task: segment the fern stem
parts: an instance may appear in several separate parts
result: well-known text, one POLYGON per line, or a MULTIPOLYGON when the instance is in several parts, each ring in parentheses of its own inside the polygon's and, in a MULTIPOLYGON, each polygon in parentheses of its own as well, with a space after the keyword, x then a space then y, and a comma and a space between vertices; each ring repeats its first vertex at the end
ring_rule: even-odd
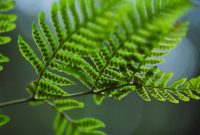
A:
POLYGON ((94 94, 94 92, 90 90, 89 91, 77 93, 72 94, 68 96, 64 97, 65 98, 78 97, 86 95, 94 94))
MULTIPOLYGON (((0 108, 2 108, 15 105, 26 103, 30 101, 41 101, 41 100, 33 99, 35 98, 32 96, 31 97, 19 99, 5 102, 1 103, 0 104, 0 108)), ((94 92, 90 90, 89 91, 77 93, 72 94, 68 96, 62 97, 58 98, 60 99, 63 99, 75 97, 78 97, 86 95, 94 94, 94 92)), ((45 101, 43 102, 47 103, 47 101, 42 100, 42 101, 45 101)), ((50 103, 50 101, 48 102, 49 103, 50 103)))
POLYGON ((31 97, 19 99, 5 102, 1 103, 0 104, 0 108, 2 108, 15 105, 22 104, 30 101, 34 99, 33 98, 31 95, 31 97))
POLYGON ((90 90, 88 91, 77 93, 76 93, 66 96, 61 96, 57 98, 60 99, 64 99, 70 98, 74 97, 72 98, 76 97, 80 97, 85 95, 96 94, 96 93, 90 90))

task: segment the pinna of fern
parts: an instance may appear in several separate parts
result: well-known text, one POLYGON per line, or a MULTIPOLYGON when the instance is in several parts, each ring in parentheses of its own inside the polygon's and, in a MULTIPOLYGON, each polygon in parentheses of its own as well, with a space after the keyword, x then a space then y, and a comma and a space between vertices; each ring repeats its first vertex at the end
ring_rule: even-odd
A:
MULTIPOLYGON (((4 45, 10 42, 11 40, 11 38, 7 36, 5 36, 5 33, 12 31, 14 28, 15 30, 16 25, 14 23, 16 20, 16 15, 12 14, 5 13, 11 10, 14 6, 14 2, 10 0, 3 0, 1 1, 0 2, 0 45, 4 45)), ((1 53, 0 54, 0 63, 8 62, 9 60, 8 58, 1 53)), ((0 64, 0 71, 4 69, 3 68, 0 64)))

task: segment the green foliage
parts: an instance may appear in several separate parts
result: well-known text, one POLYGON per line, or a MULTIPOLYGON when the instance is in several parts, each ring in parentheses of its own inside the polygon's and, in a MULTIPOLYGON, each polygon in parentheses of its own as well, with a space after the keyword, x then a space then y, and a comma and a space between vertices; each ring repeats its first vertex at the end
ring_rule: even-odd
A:
MULTIPOLYGON (((1 0, 0 3, 0 35, 1 33, 0 38, 0 46, 3 45, 4 45, 10 42, 11 40, 11 38, 7 36, 5 36, 5 33, 12 31, 14 28, 15 30, 16 25, 13 23, 15 22, 17 18, 16 15, 12 14, 5 13, 7 12, 14 8, 14 2, 9 0, 1 0)), ((0 64, 5 62, 8 62, 9 60, 8 58, 1 53, 0 54, 0 64)), ((3 70, 3 67, 0 65, 0 71, 3 70)))
POLYGON ((58 113, 55 118, 54 121, 54 129, 55 135, 63 135, 67 126, 67 119, 62 115, 58 113))
MULTIPOLYGON (((0 3, 0 46, 3 45, 7 44, 7 43, 11 42, 11 38, 7 36, 5 36, 5 33, 12 31, 16 26, 14 22, 15 22, 17 18, 16 15, 12 14, 8 14, 7 12, 14 8, 14 2, 10 0, 1 0, 0 3)), ((0 114, 0 126, 2 126, 6 124, 10 121, 10 118, 4 115, 0 114)), ((0 54, 0 64, 2 63, 9 62, 9 58, 8 58, 1 53, 0 54)), ((0 65, 0 71, 4 70, 3 69, 3 66, 0 65)))
MULTIPOLYGON (((189 80, 182 78, 171 84, 167 84, 173 75, 172 73, 164 73, 157 68, 157 65, 164 61, 162 56, 168 54, 180 42, 187 32, 188 22, 178 22, 177 19, 191 6, 188 0, 126 0, 60 0, 60 3, 53 3, 50 16, 51 20, 49 25, 46 21, 46 17, 44 12, 39 13, 38 23, 34 22, 32 26, 32 35, 34 42, 38 49, 34 51, 25 39, 19 36, 18 41, 19 49, 22 55, 33 67, 39 77, 28 85, 27 90, 32 94, 31 103, 46 103, 57 111, 54 123, 54 130, 56 135, 105 135, 105 133, 97 129, 105 127, 104 123, 99 120, 92 118, 73 119, 67 115, 67 111, 74 109, 79 109, 84 107, 84 103, 71 98, 89 94, 93 94, 95 103, 100 105, 106 97, 114 98, 120 100, 127 96, 128 94, 133 92, 139 95, 144 101, 151 101, 152 96, 155 100, 164 101, 169 101, 173 103, 179 103, 179 100, 184 101, 188 101, 191 99, 200 99, 200 82, 199 77, 189 80), (73 80, 77 80, 86 85, 89 91, 79 93, 67 92, 63 88, 77 84, 73 80), (36 55, 36 51, 39 51, 39 55, 36 55)), ((9 15, 7 20, 14 21, 15 19, 9 15)), ((1 6, 4 11, 6 6, 1 6)))
POLYGON ((103 132, 96 129, 100 128, 105 127, 104 123, 99 120, 92 118, 83 118, 79 120, 72 120, 66 115, 62 114, 58 113, 60 114, 57 114, 54 120, 54 129, 55 135, 65 135, 63 134, 72 135, 107 135, 103 132))
POLYGON ((95 102, 100 105, 106 96, 120 100, 127 96, 130 92, 136 92, 144 101, 151 101, 151 97, 160 101, 169 101, 177 104, 179 100, 188 101, 192 98, 199 99, 198 92, 199 94, 199 82, 195 79, 189 80, 181 79, 170 85, 167 84, 172 76, 171 73, 166 74, 154 67, 164 61, 162 56, 168 54, 180 42, 187 32, 188 22, 177 22, 177 19, 190 7, 190 3, 186 0, 170 0, 166 1, 158 0, 150 1, 146 0, 140 1, 132 0, 128 1, 124 0, 101 0, 101 2, 94 0, 74 0, 60 0, 60 3, 54 3, 51 10, 51 21, 53 30, 45 20, 45 12, 40 12, 38 19, 38 24, 33 22, 32 32, 32 36, 41 56, 37 56, 36 54, 22 37, 19 37, 19 47, 22 55, 34 68, 39 75, 39 79, 34 82, 29 89, 32 93, 35 100, 56 100, 52 103, 48 102, 52 107, 58 111, 54 124, 54 128, 56 135, 61 135, 65 134, 70 135, 104 135, 104 133, 95 129, 104 126, 102 122, 93 118, 85 118, 78 120, 73 120, 64 112, 72 109, 85 107, 83 103, 73 99, 64 99, 67 98, 93 93, 95 102), (69 76, 77 79, 89 88, 90 92, 70 94, 64 90, 59 86, 74 85, 69 76), (65 77, 60 75, 60 71, 65 77))
POLYGON ((4 115, 0 114, 0 126, 2 126, 6 124, 10 121, 10 118, 4 115))
POLYGON ((117 6, 121 1, 102 1, 102 6, 98 5, 95 1, 91 0, 87 2, 85 1, 72 1, 68 2, 65 0, 61 0, 60 4, 54 3, 52 7, 51 14, 51 18, 53 26, 53 30, 51 30, 49 25, 45 21, 45 13, 41 12, 38 18, 38 22, 39 26, 35 23, 33 23, 32 32, 33 39, 39 50, 43 60, 41 60, 31 48, 29 44, 19 35, 18 42, 20 51, 22 55, 35 69, 37 74, 40 74, 40 78, 36 84, 36 89, 38 89, 38 86, 41 79, 46 79, 54 85, 61 86, 70 85, 74 84, 70 80, 53 72, 63 72, 68 74, 81 80, 87 85, 90 85, 95 78, 97 78, 98 74, 96 70, 86 61, 82 58, 87 56, 92 55, 95 51, 103 46, 102 41, 104 38, 108 37, 111 31, 114 27, 116 22, 116 18, 120 15, 123 8, 118 8, 117 6), (68 66, 70 64, 71 70, 77 69, 84 73, 81 77, 76 70, 76 73, 68 70, 68 66), (105 26, 110 26, 110 29, 104 29, 105 26), (57 19, 61 15, 61 20, 57 19), (92 81, 87 81, 89 77, 92 81), (78 8, 81 8, 81 14, 78 8), (49 69, 54 70, 52 73, 49 69), (65 28, 61 25, 63 23, 65 28), (55 32, 56 36, 52 33, 55 32))
POLYGON ((84 103, 78 101, 73 99, 67 99, 63 100, 56 100, 54 103, 56 108, 61 111, 74 109, 77 108, 83 108, 84 107, 84 103))
POLYGON ((103 132, 92 130, 105 125, 101 122, 93 118, 89 118, 78 120, 70 120, 62 111, 78 108, 83 108, 85 104, 73 99, 63 99, 71 96, 60 87, 75 84, 66 77, 60 75, 58 72, 62 72, 78 79, 87 86, 90 87, 97 78, 99 74, 89 62, 84 59, 94 55, 99 49, 104 48, 102 41, 108 38, 111 33, 120 19, 120 15, 124 14, 126 11, 121 12, 129 5, 125 4, 121 7, 117 6, 125 2, 120 0, 112 1, 113 0, 106 1, 102 0, 101 5, 99 5, 95 0, 81 1, 73 1, 61 0, 59 4, 54 3, 51 10, 51 21, 53 28, 45 21, 45 12, 40 12, 38 19, 38 24, 33 23, 32 30, 32 35, 35 43, 41 55, 41 56, 36 55, 35 51, 33 51, 28 43, 20 36, 18 39, 19 48, 22 55, 34 68, 36 72, 40 76, 39 79, 29 84, 27 89, 33 94, 34 100, 32 103, 37 103, 46 100, 55 100, 54 102, 49 104, 55 109, 60 112, 56 118, 54 127, 56 134, 63 134, 66 129, 67 128, 67 134, 89 134, 93 135, 104 134, 103 132), (59 123, 63 126, 59 126, 55 123, 59 123), (110 28, 105 29, 108 25, 110 28), (65 124, 69 125, 68 128, 65 124))
POLYGON ((179 103, 179 100, 185 101, 190 101, 190 97, 192 99, 200 99, 200 97, 196 94, 199 94, 200 92, 199 93, 200 86, 199 77, 188 80, 186 78, 182 78, 178 80, 172 84, 171 85, 169 84, 168 83, 173 76, 173 73, 162 73, 164 72, 158 70, 158 71, 153 73, 155 74, 151 76, 151 77, 146 74, 145 77, 141 78, 140 78, 142 83, 140 84, 141 86, 138 85, 138 93, 142 99, 147 100, 145 101, 150 101, 150 95, 157 100, 161 101, 165 101, 167 100, 173 103, 179 103), (194 84, 195 81, 195 86, 194 84))

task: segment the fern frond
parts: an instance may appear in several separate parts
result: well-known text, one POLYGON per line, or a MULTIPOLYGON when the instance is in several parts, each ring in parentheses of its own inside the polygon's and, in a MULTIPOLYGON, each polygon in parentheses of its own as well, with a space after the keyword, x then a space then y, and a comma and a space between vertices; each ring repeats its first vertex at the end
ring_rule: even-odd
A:
MULTIPOLYGON (((148 80, 144 85, 144 83, 139 87, 143 87, 144 93, 146 93, 145 95, 149 94, 155 98, 156 99, 161 101, 165 101, 167 100, 173 103, 179 103, 179 100, 186 101, 190 101, 190 98, 195 99, 200 99, 199 95, 199 77, 188 80, 186 78, 182 78, 176 81, 172 84, 170 85, 168 84, 169 80, 173 77, 173 73, 168 73, 166 74, 160 71, 159 70, 156 74, 151 77, 150 76, 148 80), (195 84, 194 85, 190 82, 195 82, 195 84), (193 87, 194 86, 196 87, 193 87)), ((144 100, 146 96, 142 96, 143 98, 144 100)))
MULTIPOLYGON (((92 85, 92 90, 95 90, 98 94, 104 91, 105 83, 102 81, 104 76, 109 76, 116 79, 118 84, 115 86, 120 86, 134 81, 135 76, 149 71, 153 66, 163 62, 161 56, 168 54, 170 50, 174 48, 180 41, 184 36, 187 30, 187 23, 183 23, 177 26, 176 25, 176 21, 185 10, 190 6, 189 2, 185 1, 171 1, 169 2, 155 1, 151 2, 145 0, 141 2, 137 1, 133 1, 133 7, 134 15, 132 12, 124 17, 124 20, 118 26, 118 27, 114 33, 110 38, 106 44, 110 48, 107 48, 107 52, 111 52, 106 59, 98 57, 97 56, 95 60, 91 55, 92 62, 96 65, 97 69, 101 69, 100 73, 93 86, 92 85), (116 71, 122 73, 122 77, 119 76, 120 73, 114 74, 116 71), (129 30, 128 28, 133 28, 133 30, 129 30), (180 7, 180 2, 183 4, 180 7)), ((139 88, 141 89, 137 89, 138 94, 144 99, 148 101, 151 100, 149 96, 144 87, 139 88)), ((161 100, 165 100, 156 92, 156 89, 152 89, 153 95, 161 100)), ((115 87, 110 90, 114 91, 115 87)), ((99 50, 99 54, 101 54, 101 50, 99 50)), ((169 93, 165 95, 168 95, 170 99, 169 93)))
MULTIPOLYGON (((12 14, 4 13, 7 12, 13 9, 15 4, 13 3, 15 2, 7 0, 3 0, 1 1, 0 2, 0 35, 1 33, 0 38, 0 46, 8 43, 11 42, 11 38, 7 36, 5 36, 5 33, 9 32, 15 29, 16 25, 14 22, 15 22, 17 18, 16 15, 12 14)), ((0 64, 5 62, 7 62, 10 60, 7 57, 0 53, 0 64)), ((0 65, 0 71, 3 70, 3 67, 0 65)))
POLYGON ((81 78, 84 84, 91 85, 91 81, 85 81, 87 77, 95 80, 98 75, 98 73, 83 57, 89 56, 94 54, 96 50, 104 46, 102 42, 104 38, 109 36, 109 34, 115 27, 118 19, 120 15, 125 13, 125 11, 122 12, 124 6, 118 8, 118 4, 124 2, 120 0, 112 1, 101 1, 100 5, 93 0, 89 0, 88 2, 76 0, 74 1, 61 0, 59 4, 55 3, 53 4, 51 12, 51 21, 53 25, 53 30, 51 30, 50 26, 45 21, 45 13, 41 12, 38 18, 39 28, 36 23, 33 23, 32 32, 33 39, 39 50, 41 54, 43 61, 36 55, 28 44, 19 36, 19 45, 20 51, 27 61, 34 67, 36 71, 40 76, 38 81, 38 85, 41 78, 45 78, 57 85, 73 84, 69 79, 57 75, 53 73, 54 72, 63 72, 78 78, 79 79, 81 78), (68 67, 76 69, 81 69, 86 76, 81 76, 76 73, 71 73, 67 71, 68 67), (48 71, 48 67, 54 70, 52 73, 48 71), (105 26, 110 26, 109 29, 105 29, 105 26), (53 31, 55 31, 55 35, 54 36, 53 31), (80 12, 80 10, 83 11, 85 12, 80 12), (60 15, 62 17, 59 19, 60 15))
POLYGON ((32 34, 35 43, 42 57, 36 55, 26 41, 19 37, 19 45, 20 51, 23 56, 35 69, 39 77, 34 83, 34 87, 29 89, 32 93, 35 100, 46 102, 59 113, 56 117, 54 124, 55 133, 58 135, 66 134, 73 135, 103 135, 105 133, 95 130, 105 126, 102 121, 92 118, 85 118, 78 120, 74 120, 64 113, 63 111, 84 107, 83 103, 73 99, 63 99, 81 95, 79 94, 69 94, 59 87, 74 84, 68 77, 73 77, 87 86, 90 90, 86 94, 93 94, 96 103, 100 104, 106 96, 120 100, 125 97, 130 93, 135 92, 145 101, 151 101, 151 97, 163 102, 167 100, 173 103, 179 103, 179 100, 188 101, 192 98, 199 99, 200 87, 199 78, 193 79, 188 81, 185 79, 181 79, 170 85, 168 83, 172 76, 172 73, 164 73, 158 70, 155 66, 163 62, 162 56, 168 54, 182 39, 186 34, 188 23, 177 23, 177 19, 191 6, 188 0, 144 0, 140 1, 132 0, 72 0, 60 0, 60 3, 54 3, 51 9, 51 22, 53 29, 45 20, 45 13, 41 12, 38 18, 38 24, 33 23, 32 34), (62 76, 58 72, 64 73, 62 76))

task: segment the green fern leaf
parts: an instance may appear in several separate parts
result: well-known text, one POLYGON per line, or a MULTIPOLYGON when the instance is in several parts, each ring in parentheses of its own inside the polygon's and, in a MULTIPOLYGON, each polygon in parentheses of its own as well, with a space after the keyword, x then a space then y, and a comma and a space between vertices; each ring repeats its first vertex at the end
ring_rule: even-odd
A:
POLYGON ((104 96, 100 95, 93 95, 93 100, 95 101, 96 105, 101 105, 103 102, 105 98, 104 96))
POLYGON ((186 78, 182 78, 172 84, 170 87, 174 89, 175 89, 173 93, 175 95, 180 99, 184 101, 189 101, 190 99, 189 98, 178 91, 177 90, 188 80, 186 78))
MULTIPOLYGON (((187 78, 182 78, 174 82, 173 84, 169 85, 168 83, 172 77, 173 75, 173 73, 168 73, 166 74, 156 69, 158 71, 153 71, 155 69, 152 69, 153 73, 155 74, 150 75, 149 73, 147 76, 147 73, 143 79, 144 81, 146 77, 147 78, 148 78, 146 82, 140 82, 139 87, 139 88, 144 87, 145 87, 145 91, 143 92, 148 92, 151 96, 160 101, 165 101, 167 100, 173 103, 179 103, 179 99, 183 101, 189 101, 190 99, 191 98, 196 99, 200 99, 199 96, 193 91, 198 91, 200 86, 198 80, 200 79, 198 78, 194 78, 190 80, 185 79, 187 78), (195 85, 191 85, 190 81, 194 82, 195 85), (194 86, 196 87, 193 87, 194 86)), ((141 98, 145 99, 144 97, 141 98)))
MULTIPOLYGON (((95 56, 91 56, 91 59, 95 65, 95 68, 99 70, 100 73, 91 89, 100 94, 102 89, 105 91, 106 84, 110 84, 111 79, 115 79, 119 86, 127 83, 128 84, 133 81, 134 82, 135 75, 139 75, 149 71, 153 65, 156 65, 162 62, 161 56, 170 53, 166 51, 168 51, 176 46, 187 30, 187 24, 183 24, 178 27, 175 27, 171 24, 175 23, 175 21, 182 13, 186 9, 178 6, 180 1, 172 1, 173 4, 166 3, 162 3, 162 7, 158 8, 155 6, 160 6, 160 1, 155 2, 141 1, 143 2, 134 1, 133 5, 134 15, 131 10, 129 14, 125 16, 123 21, 119 23, 117 29, 110 38, 104 45, 108 46, 98 52, 95 56), (165 52, 161 49, 163 44, 167 44, 168 48, 165 52), (168 11, 165 9, 169 8, 174 6, 178 8, 168 11), (160 12, 169 14, 168 15, 160 14, 160 12), (109 78, 108 82, 106 82, 105 78, 109 78), (127 28, 132 28, 136 30, 130 30, 127 28)), ((153 96, 162 101, 166 101, 162 94, 160 94, 157 89, 149 89, 145 87, 139 87, 136 91, 145 101, 150 101, 149 94, 153 96)), ((163 90, 164 95, 170 100, 175 100, 170 93, 163 90)), ((107 91, 114 91, 115 87, 107 87, 107 91)), ((183 6, 188 7, 189 3, 185 1, 183 6)), ((104 95, 112 96, 109 92, 105 92, 104 95)), ((120 92, 116 95, 120 97, 120 92)), ((124 97, 122 91, 121 95, 124 97)))
MULTIPOLYGON (((48 42, 50 47, 51 47, 52 52, 56 51, 57 47, 58 49, 58 44, 55 39, 54 35, 53 35, 51 30, 45 21, 45 13, 43 12, 42 11, 39 15, 38 20, 39 24, 43 34, 44 34, 45 38, 48 42)), ((45 48, 50 52, 51 52, 48 47, 48 46, 47 44, 45 48)))
POLYGON ((61 86, 71 85, 74 83, 72 81, 66 78, 51 72, 46 70, 44 73, 44 76, 43 77, 47 80, 51 81, 51 82, 61 86))
POLYGON ((83 128, 85 130, 91 130, 99 128, 105 127, 104 123, 102 121, 92 118, 83 118, 79 120, 73 122, 74 125, 80 127, 78 128, 83 128))
POLYGON ((151 100, 145 88, 143 86, 141 89, 137 89, 137 92, 140 97, 144 100, 147 101, 151 101, 151 100))
POLYGON ((38 99, 55 99, 61 97, 68 96, 69 94, 64 91, 64 90, 49 82, 44 80, 41 80, 38 86, 39 87, 37 92, 36 90, 35 98, 38 99))
POLYGON ((127 86, 120 88, 112 91, 109 95, 109 97, 112 97, 117 99, 120 100, 127 96, 130 92, 132 92, 136 90, 136 87, 134 86, 127 86))
POLYGON ((71 99, 67 99, 65 100, 56 100, 54 103, 56 108, 61 111, 69 110, 77 108, 83 108, 84 107, 84 103, 80 102, 76 100, 71 99))
POLYGON ((78 120, 73 120, 67 115, 61 112, 57 114, 54 120, 54 131, 56 135, 61 135, 65 134, 74 135, 105 135, 105 133, 101 131, 96 130, 92 130, 94 129, 102 127, 104 127, 104 124, 100 121, 96 119, 92 118, 85 118, 78 120))
POLYGON ((50 67, 51 68, 54 70, 59 71, 57 72, 61 72, 74 77, 78 79, 84 84, 88 87, 92 84, 92 77, 90 80, 90 77, 83 71, 78 67, 70 67, 64 64, 55 62, 51 62, 50 67))
POLYGON ((59 113, 57 113, 55 117, 53 127, 54 127, 54 131, 55 135, 63 135, 67 126, 68 121, 67 120, 64 116, 59 113))
POLYGON ((14 29, 15 29, 16 25, 12 23, 0 22, 0 33, 3 33, 11 31, 14 29))
POLYGON ((4 56, 0 53, 0 63, 7 62, 9 62, 9 59, 8 58, 4 56))
POLYGON ((6 124, 10 121, 10 118, 4 115, 0 114, 0 127, 5 125, 6 124))
POLYGON ((37 27, 35 23, 33 23, 32 32, 33 37, 35 42, 41 53, 45 62, 49 62, 47 61, 51 58, 52 52, 50 50, 49 46, 46 44, 45 40, 37 27))
MULTIPOLYGON (((69 3, 65 0, 61 0, 59 4, 55 3, 52 5, 51 12, 51 22, 53 25, 53 31, 50 27, 45 21, 45 16, 44 11, 40 13, 38 18, 39 28, 36 23, 33 23, 32 32, 33 39, 39 50, 41 54, 44 61, 44 64, 34 52, 28 44, 19 35, 19 45, 20 51, 22 55, 35 69, 37 74, 40 74, 38 85, 41 79, 41 78, 50 81, 56 85, 62 86, 74 84, 68 78, 57 75, 54 71, 64 72, 65 74, 70 75, 81 80, 85 84, 90 87, 98 76, 98 72, 93 68, 83 56, 87 57, 94 54, 94 52, 100 48, 105 47, 102 43, 105 37, 108 37, 109 35, 115 27, 120 15, 126 12, 122 12, 123 8, 118 6, 118 4, 123 2, 119 0, 115 1, 102 1, 102 5, 97 6, 95 1, 91 0, 87 6, 85 1, 70 1, 69 3), (81 74, 75 73, 75 69, 79 69, 81 74), (104 27, 109 25, 111 26, 108 30, 104 27), (51 72, 47 69, 50 68, 55 70, 51 72), (85 12, 82 13, 81 14, 80 10, 85 12)), ((43 98, 51 98, 52 95, 48 93, 35 93, 39 94, 43 98)), ((112 71, 112 75, 117 75, 117 72, 112 71)), ((122 7, 128 7, 127 5, 122 7)))
POLYGON ((20 35, 18 39, 19 49, 22 55, 35 69, 38 74, 43 70, 44 66, 43 64, 33 51, 29 45, 24 40, 20 35))
POLYGON ((98 73, 96 71, 90 64, 89 66, 89 63, 85 61, 85 60, 78 56, 72 56, 63 52, 62 53, 61 51, 57 53, 56 58, 59 61, 69 66, 74 67, 79 67, 93 79, 97 78, 98 73))
POLYGON ((1 1, 0 7, 0 11, 3 12, 9 11, 10 10, 14 8, 14 2, 10 0, 5 0, 1 1))
POLYGON ((182 85, 180 89, 183 88, 184 88, 183 94, 184 93, 189 97, 193 99, 199 100, 200 98, 200 96, 193 94, 192 90, 191 89, 190 90, 191 86, 190 82, 186 82, 186 83, 182 85))
POLYGON ((3 45, 9 43, 11 40, 11 38, 6 36, 0 36, 0 45, 3 45))
POLYGON ((163 77, 160 82, 159 85, 159 86, 164 87, 160 89, 161 92, 164 98, 165 98, 171 102, 174 103, 179 103, 179 101, 172 96, 166 89, 162 89, 167 86, 168 81, 172 78, 173 74, 174 73, 168 73, 165 75, 163 75, 163 77))

